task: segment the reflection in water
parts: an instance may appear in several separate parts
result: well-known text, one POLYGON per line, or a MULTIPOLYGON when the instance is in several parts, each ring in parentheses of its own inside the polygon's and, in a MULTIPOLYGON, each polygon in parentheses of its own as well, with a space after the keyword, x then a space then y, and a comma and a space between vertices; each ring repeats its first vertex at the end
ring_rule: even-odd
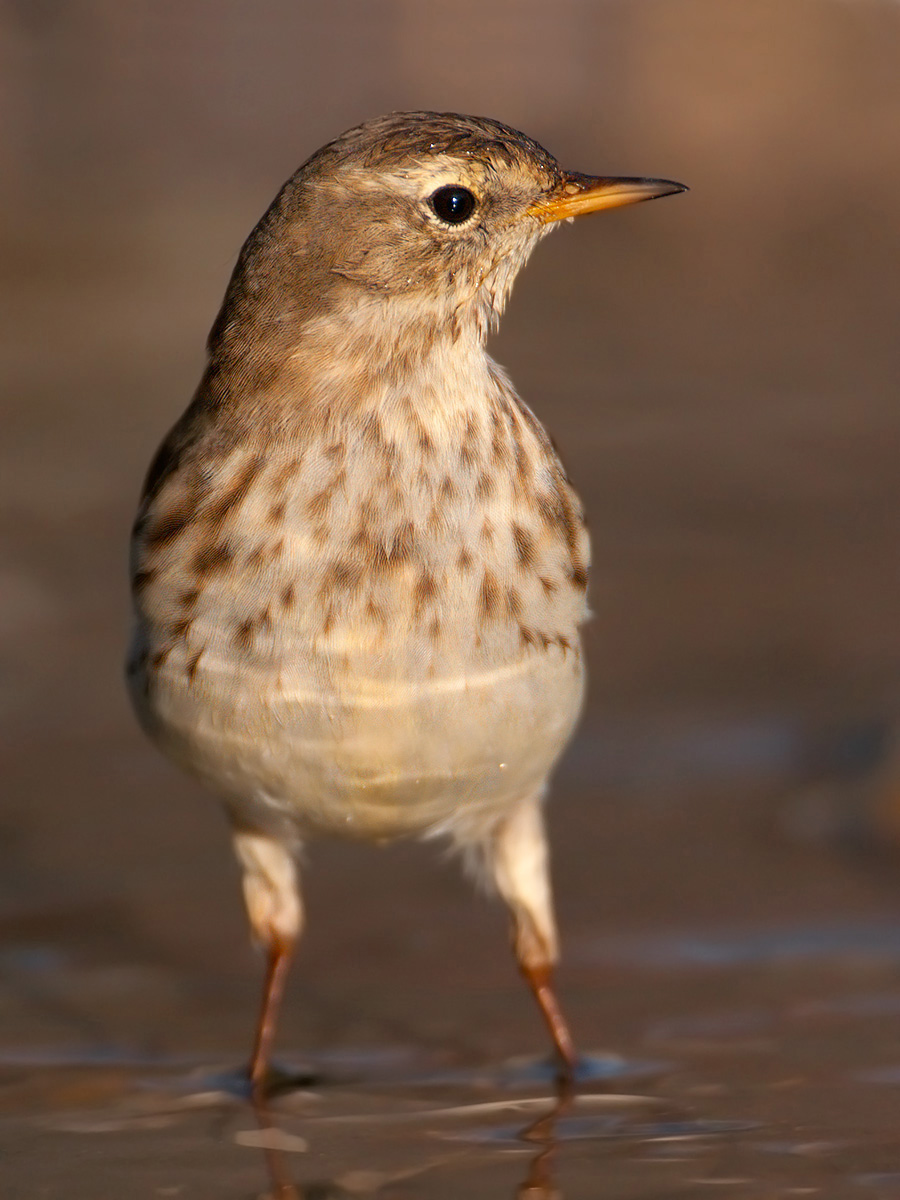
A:
MULTIPOLYGON (((538 1151, 530 1158, 523 1180, 514 1193, 518 1200, 559 1200, 563 1194, 555 1187, 554 1176, 558 1124, 572 1109, 575 1099, 573 1087, 563 1079, 556 1083, 556 1092, 542 1112, 524 1127, 517 1130, 515 1137, 518 1142, 538 1145, 538 1151)), ((313 1185, 313 1191, 297 1185, 293 1180, 286 1156, 287 1152, 307 1150, 306 1141, 286 1132, 276 1124, 266 1098, 255 1095, 252 1104, 259 1128, 259 1138, 251 1142, 245 1135, 241 1140, 243 1145, 256 1144, 263 1151, 266 1172, 269 1180, 272 1200, 314 1200, 324 1200, 328 1197, 347 1194, 347 1177, 327 1183, 313 1185)), ((373 1193, 385 1184, 397 1182, 430 1169, 438 1163, 430 1162, 420 1166, 387 1175, 383 1172, 353 1172, 354 1189, 373 1193)), ((483 1110, 484 1105, 473 1105, 466 1108, 483 1110)))
POLYGON ((266 1100, 259 1097, 254 1091, 253 1106, 259 1128, 260 1137, 257 1143, 263 1152, 267 1175, 269 1179, 274 1200, 302 1200, 302 1194, 296 1187, 292 1181, 285 1156, 285 1152, 292 1149, 306 1149, 306 1144, 297 1139, 291 1140, 291 1135, 286 1135, 275 1123, 269 1112, 266 1100))
POLYGON ((520 1132, 521 1140, 538 1143, 541 1149, 531 1160, 525 1178, 516 1193, 517 1200, 555 1200, 563 1194, 555 1187, 553 1173, 557 1145, 556 1132, 557 1122, 571 1107, 574 1097, 573 1088, 561 1080, 554 1101, 549 1110, 520 1132))
POLYGON ((331 1181, 300 1185, 292 1178, 289 1154, 307 1149, 307 1141, 280 1128, 266 1102, 255 1106, 258 1135, 241 1134, 239 1144, 261 1148, 274 1200, 308 1200, 354 1192, 375 1193, 390 1185, 422 1175, 449 1164, 477 1166, 484 1152, 534 1147, 514 1195, 522 1200, 555 1200, 563 1194, 555 1182, 559 1151, 563 1144, 596 1142, 644 1145, 651 1143, 701 1143, 755 1129, 754 1122, 691 1119, 665 1102, 647 1096, 604 1093, 577 1094, 575 1085, 557 1082, 552 1096, 545 1098, 502 1099, 459 1104, 441 1108, 430 1106, 413 1110, 403 1107, 307 1117, 306 1128, 321 1131, 326 1127, 356 1126, 360 1138, 366 1129, 381 1128, 381 1151, 400 1127, 411 1124, 427 1136, 469 1145, 469 1149, 440 1155, 394 1170, 344 1170, 331 1181), (526 1124, 491 1125, 493 1116, 508 1117, 511 1112, 532 1114, 526 1124), (460 1120, 467 1123, 462 1129, 454 1128, 460 1120))

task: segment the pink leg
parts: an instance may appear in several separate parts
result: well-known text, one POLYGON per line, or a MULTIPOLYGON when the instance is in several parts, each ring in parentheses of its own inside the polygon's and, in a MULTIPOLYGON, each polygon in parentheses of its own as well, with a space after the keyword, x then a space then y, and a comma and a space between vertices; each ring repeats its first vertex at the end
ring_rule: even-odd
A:
POLYGON ((265 1088, 281 1002, 295 944, 276 939, 268 947, 262 999, 259 1011, 249 1069, 249 1073, 255 1098, 260 1100, 265 1094, 265 1088))
POLYGON ((572 1038, 566 1021, 559 1006, 553 984, 553 972, 550 966, 534 967, 520 961, 520 968, 534 995, 551 1035, 559 1064, 559 1078, 566 1082, 572 1082, 577 1058, 572 1038))
POLYGON ((252 931, 257 942, 264 947, 267 957, 262 998, 256 1028, 249 1070, 255 1104, 263 1101, 279 1011, 292 956, 302 925, 302 912, 296 868, 292 850, 273 838, 256 833, 238 832, 234 835, 235 850, 244 871, 243 881, 245 900, 252 931))
POLYGON ((559 1063, 561 1081, 571 1082, 576 1061, 576 1054, 569 1030, 558 1003, 553 985, 553 968, 558 958, 558 944, 553 912, 547 847, 539 796, 523 803, 499 826, 488 852, 488 862, 499 891, 509 906, 513 921, 513 944, 519 966, 534 995, 551 1035, 559 1063))

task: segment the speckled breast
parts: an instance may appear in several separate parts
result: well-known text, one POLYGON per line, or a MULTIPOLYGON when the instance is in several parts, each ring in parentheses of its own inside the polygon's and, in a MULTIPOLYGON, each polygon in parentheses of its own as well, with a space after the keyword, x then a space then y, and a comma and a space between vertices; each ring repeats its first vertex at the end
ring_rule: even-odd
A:
POLYGON ((541 788, 570 735, 581 705, 583 676, 578 630, 585 613, 587 546, 580 509, 551 448, 526 409, 501 403, 453 422, 453 430, 406 445, 373 421, 303 444, 282 441, 276 458, 243 446, 229 450, 211 473, 203 456, 179 465, 145 503, 136 527, 134 585, 137 618, 130 663, 131 692, 143 723, 168 753, 226 797, 238 819, 250 826, 284 822, 301 836, 316 829, 372 838, 445 831, 467 840, 488 829, 510 805, 541 788))

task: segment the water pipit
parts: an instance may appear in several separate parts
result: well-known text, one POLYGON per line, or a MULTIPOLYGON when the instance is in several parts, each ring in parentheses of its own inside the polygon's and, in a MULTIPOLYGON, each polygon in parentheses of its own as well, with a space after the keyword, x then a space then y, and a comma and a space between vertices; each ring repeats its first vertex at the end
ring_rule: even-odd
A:
POLYGON ((143 726, 165 752, 222 796, 230 818, 252 933, 268 954, 264 992, 250 1067, 256 1095, 262 1094, 285 974, 302 925, 297 852, 313 835, 330 834, 379 842, 405 836, 447 838, 510 906, 514 952, 548 1025, 563 1072, 571 1071, 575 1052, 551 984, 557 948, 542 810, 547 781, 580 715, 584 677, 579 631, 586 614, 589 549, 582 509, 547 434, 484 347, 518 272, 540 239, 560 220, 685 190, 671 181, 568 174, 535 140, 492 120, 450 114, 400 113, 367 122, 320 149, 288 180, 243 247, 208 342, 208 364, 192 403, 167 437, 150 468, 133 535, 134 634, 128 667, 132 697, 143 726))

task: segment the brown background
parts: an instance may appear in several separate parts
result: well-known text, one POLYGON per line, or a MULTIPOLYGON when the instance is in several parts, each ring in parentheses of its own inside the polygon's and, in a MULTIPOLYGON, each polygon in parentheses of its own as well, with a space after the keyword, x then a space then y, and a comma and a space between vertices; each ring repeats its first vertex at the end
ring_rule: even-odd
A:
MULTIPOLYGON (((596 936, 688 923, 851 914, 895 903, 894 890, 758 840, 766 796, 805 777, 810 738, 828 760, 829 730, 894 711, 900 674, 898 314, 900 310, 900 6, 884 0, 609 0, 296 3, 7 0, 0 8, 4 48, 0 85, 3 390, 0 450, 0 778, 0 922, 11 947, 51 946, 70 965, 42 985, 40 1004, 11 967, 3 1004, 10 1045, 109 1041, 240 1055, 256 988, 223 821, 209 804, 141 739, 126 704, 119 671, 127 631, 126 538, 142 474, 160 436, 186 403, 202 368, 204 339, 241 242, 284 178, 317 146, 349 125, 392 108, 452 109, 495 116, 534 135, 571 169, 683 179, 690 195, 577 223, 545 243, 521 279, 493 351, 556 437, 589 510, 595 547, 590 706, 553 806, 562 912, 582 982, 573 1003, 584 1024, 600 1002, 612 1044, 639 1040, 642 1002, 607 996, 583 967, 596 936)), ((283 1040, 290 1045, 428 1039, 491 1055, 531 1046, 537 1033, 501 951, 502 925, 426 852, 323 847, 312 855, 310 937, 283 1040)))

